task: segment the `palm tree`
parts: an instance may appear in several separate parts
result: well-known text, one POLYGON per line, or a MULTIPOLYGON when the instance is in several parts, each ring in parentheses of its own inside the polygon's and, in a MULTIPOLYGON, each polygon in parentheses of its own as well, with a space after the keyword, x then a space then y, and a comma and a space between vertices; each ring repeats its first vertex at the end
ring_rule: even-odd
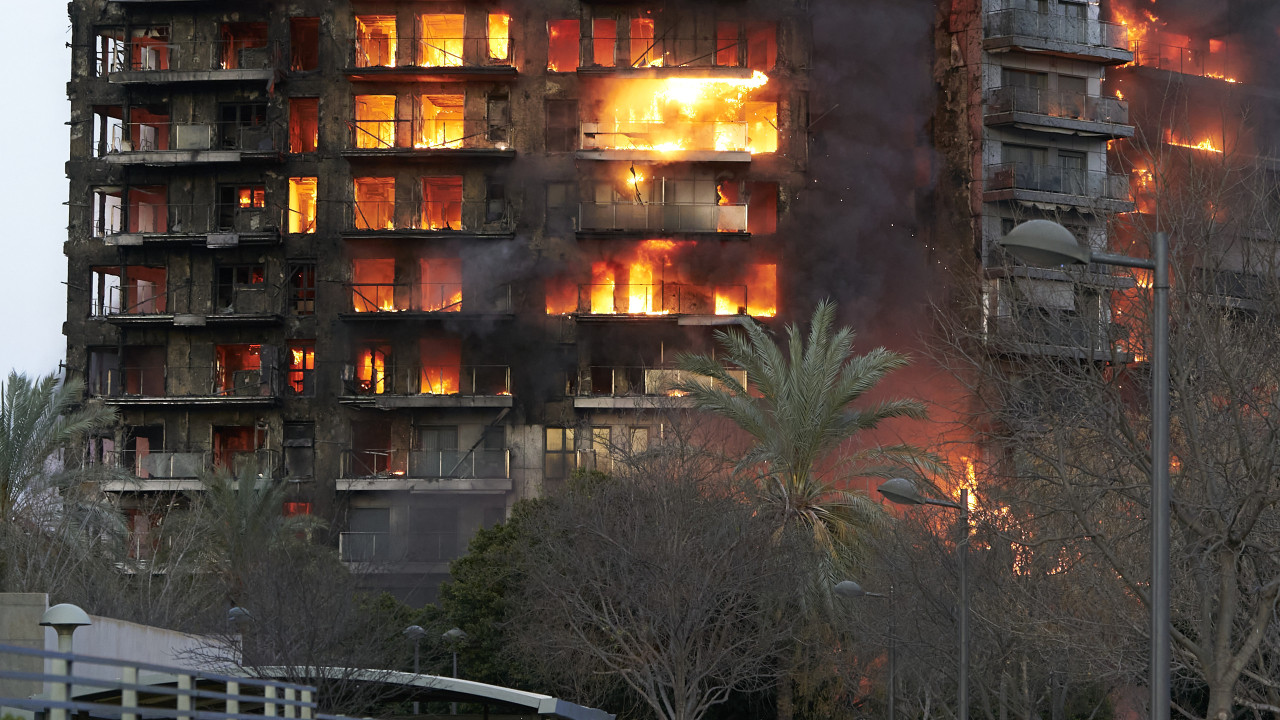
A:
MULTIPOLYGON (((887 517, 881 507, 861 493, 839 488, 825 470, 824 461, 847 440, 892 418, 923 419, 926 410, 920 401, 903 399, 884 400, 859 409, 852 407, 888 373, 908 365, 908 357, 879 347, 863 355, 852 354, 854 332, 848 327, 833 331, 836 305, 823 300, 814 311, 806 340, 798 326, 788 325, 786 355, 761 325, 745 324, 745 333, 717 331, 715 335, 729 365, 745 370, 754 394, 718 358, 702 355, 681 355, 677 362, 681 370, 700 376, 681 382, 677 388, 693 399, 696 408, 720 415, 738 425, 754 439, 754 446, 737 462, 737 470, 758 472, 759 501, 777 512, 780 531, 795 523, 803 527, 828 558, 827 570, 833 574, 856 558, 858 532, 882 525, 887 517)), ((841 467, 863 475, 885 475, 888 468, 871 463, 917 466, 930 463, 929 458, 909 445, 866 447, 841 461, 841 467)))
POLYGON ((81 404, 84 383, 73 380, 62 382, 52 375, 34 380, 11 371, 6 382, 0 384, 0 585, 3 589, 66 593, 74 593, 69 585, 82 582, 123 537, 125 527, 119 515, 101 492, 96 481, 120 475, 102 466, 63 461, 62 452, 72 449, 90 434, 113 426, 116 416, 113 409, 95 403, 81 404))

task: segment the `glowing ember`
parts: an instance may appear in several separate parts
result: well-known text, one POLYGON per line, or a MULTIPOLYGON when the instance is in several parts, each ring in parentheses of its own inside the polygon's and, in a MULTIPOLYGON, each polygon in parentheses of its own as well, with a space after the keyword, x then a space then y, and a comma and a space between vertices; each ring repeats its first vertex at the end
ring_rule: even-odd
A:
POLYGON ((1165 141, 1168 145, 1202 151, 1223 154, 1223 150, 1216 145, 1211 138, 1206 138, 1197 143, 1192 143, 1180 140, 1173 135, 1171 129, 1166 129, 1166 136, 1165 141))

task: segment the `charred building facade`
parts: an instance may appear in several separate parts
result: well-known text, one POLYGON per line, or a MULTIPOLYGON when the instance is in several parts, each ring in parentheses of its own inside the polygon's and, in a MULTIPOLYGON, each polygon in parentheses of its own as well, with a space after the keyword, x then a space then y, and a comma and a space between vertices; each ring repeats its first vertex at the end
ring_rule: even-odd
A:
POLYGON ((199 489, 201 472, 216 469, 295 485, 285 512, 311 512, 329 520, 343 560, 371 569, 372 583, 413 601, 427 600, 476 529, 502 519, 513 501, 537 495, 579 467, 606 467, 613 450, 642 448, 664 432, 655 401, 671 394, 674 352, 710 350, 713 328, 777 316, 788 246, 803 239, 782 233, 790 198, 807 182, 809 23, 803 0, 626 3, 564 0, 260 0, 73 0, 68 308, 68 368, 85 379, 89 394, 120 410, 119 428, 91 443, 93 460, 117 463, 137 479, 111 488, 131 514, 134 550, 141 559, 154 552, 155 500, 199 489))

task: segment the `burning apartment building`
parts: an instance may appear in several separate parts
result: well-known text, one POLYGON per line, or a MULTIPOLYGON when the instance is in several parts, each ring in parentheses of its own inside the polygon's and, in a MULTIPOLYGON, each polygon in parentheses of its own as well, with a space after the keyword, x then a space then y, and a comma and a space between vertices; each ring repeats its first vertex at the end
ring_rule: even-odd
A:
POLYGON ((73 0, 68 321, 68 366, 93 396, 120 410, 119 428, 92 441, 92 460, 116 463, 137 479, 111 487, 131 514, 134 551, 141 559, 154 552, 155 501, 199 489, 201 473, 215 469, 293 484, 293 500, 282 510, 330 518, 342 560, 370 569, 373 584, 414 602, 427 600, 476 529, 501 520, 514 500, 538 495, 582 467, 607 467, 611 450, 642 449, 663 434, 655 400, 671 395, 674 353, 711 350, 713 329, 784 315, 788 247, 806 238, 784 234, 790 200, 808 182, 810 23, 804 0, 627 3, 565 0, 263 2, 73 0))

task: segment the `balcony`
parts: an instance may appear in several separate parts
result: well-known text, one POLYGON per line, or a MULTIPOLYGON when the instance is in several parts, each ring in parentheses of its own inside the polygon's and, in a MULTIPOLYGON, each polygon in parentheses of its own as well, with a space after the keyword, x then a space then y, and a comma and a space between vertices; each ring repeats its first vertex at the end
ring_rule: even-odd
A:
POLYGON ((94 232, 108 245, 129 246, 157 243, 182 243, 204 245, 210 248, 232 247, 244 243, 272 243, 280 240, 280 209, 269 206, 224 206, 208 203, 174 204, 134 203, 128 206, 129 216, 127 225, 123 218, 123 209, 119 204, 108 205, 94 232))
POLYGON ((342 374, 344 393, 340 400, 349 405, 387 409, 428 407, 439 408, 513 407, 509 366, 456 365, 398 366, 373 367, 353 363, 344 366, 342 374))
POLYGON ((261 449, 249 451, 214 452, 209 450, 130 452, 121 455, 122 466, 136 477, 131 480, 113 480, 106 483, 103 489, 109 492, 172 492, 201 490, 204 486, 200 477, 221 467, 226 467, 234 477, 244 479, 273 478, 281 466, 278 453, 274 450, 261 449))
POLYGON ((257 82, 266 83, 272 80, 275 68, 275 50, 272 46, 245 47, 240 43, 227 44, 219 41, 154 42, 136 38, 130 42, 122 43, 117 51, 111 55, 104 69, 109 82, 119 84, 141 84, 215 82, 257 82))
POLYGON ((352 305, 343 315, 350 319, 401 319, 425 316, 432 317, 446 317, 464 314, 512 314, 511 289, 509 285, 504 285, 484 293, 467 293, 465 301, 462 283, 349 283, 344 286, 350 293, 352 305))
POLYGON ((1067 131, 1082 135, 1115 138, 1125 138, 1134 136, 1134 128, 1128 124, 1128 103, 1115 98, 1088 95, 1074 92, 1057 92, 1021 87, 1001 87, 990 90, 984 104, 984 118, 987 125, 994 126, 1014 125, 1026 129, 1042 129, 1055 133, 1067 131))
POLYGON ((656 203, 613 202, 609 203, 583 203, 579 205, 579 222, 578 229, 580 233, 647 233, 651 232, 684 233, 746 234, 747 228, 747 204, 671 203, 656 203))
POLYGON ((225 370, 211 366, 179 367, 150 366, 142 367, 127 367, 108 369, 102 376, 90 379, 89 393, 103 398, 108 405, 160 405, 269 406, 278 402, 280 390, 273 372, 261 369, 225 370))
POLYGON ((510 477, 510 451, 506 449, 440 450, 352 449, 343 452, 338 489, 348 491, 403 491, 478 494, 504 493, 512 489, 510 477))
POLYGON ((392 571, 417 572, 440 572, 447 571, 446 563, 460 555, 457 531, 415 531, 408 535, 393 536, 390 532, 343 532, 339 534, 339 557, 342 562, 357 564, 392 564, 392 571))
MULTIPOLYGON (((657 368, 614 366, 592 366, 581 375, 569 377, 566 386, 566 394, 574 398, 574 408, 623 409, 687 406, 684 394, 674 389, 677 384, 689 382, 706 386, 713 382, 710 378, 672 368, 657 368)), ((747 381, 745 371, 738 369, 727 369, 728 373, 744 387, 747 381)))
POLYGON ((235 163, 253 159, 280 159, 284 148, 284 128, 267 124, 251 125, 230 122, 190 124, 145 122, 115 125, 107 145, 98 147, 98 157, 113 165, 173 166, 191 164, 235 163))
POLYGON ((1011 200, 1062 205, 1086 210, 1108 212, 1127 212, 1133 208, 1129 198, 1129 179, 1127 175, 1023 163, 1006 163, 986 166, 986 181, 983 201, 990 202, 1011 200))
POLYGON ((515 157, 516 153, 507 140, 509 128, 489 128, 485 119, 412 120, 367 119, 358 118, 348 123, 350 133, 347 147, 341 153, 350 159, 397 157, 405 159, 431 159, 457 157, 509 159, 515 157))
POLYGON ((747 285, 730 285, 711 288, 678 283, 631 284, 602 283, 577 285, 577 306, 569 313, 584 316, 661 317, 683 315, 725 316, 725 320, 737 322, 745 310, 750 313, 757 298, 749 297, 747 285))
POLYGON ((1053 55, 1064 58, 1117 65, 1132 61, 1134 55, 1129 51, 1128 32, 1125 26, 1090 19, 1069 17, 1064 14, 1042 13, 1021 9, 987 12, 984 25, 984 48, 992 53, 1012 50, 1053 55))
POLYGON ((410 36, 392 37, 359 35, 353 42, 346 73, 351 80, 366 82, 389 81, 448 81, 474 79, 481 80, 513 80, 519 75, 514 63, 514 43, 510 38, 490 40, 486 37, 424 37, 410 36))
MULTIPOLYGON (((743 121, 616 122, 612 121, 584 122, 580 126, 580 149, 577 153, 578 159, 623 161, 640 159, 693 162, 751 162, 753 139, 751 123, 743 121)), ((773 141, 776 147, 776 128, 773 141)))
POLYGON ((508 204, 500 200, 424 201, 416 205, 398 204, 389 199, 347 202, 345 210, 346 220, 344 236, 350 237, 369 236, 380 237, 390 235, 424 238, 438 236, 462 237, 509 236, 514 232, 514 217, 508 204))

